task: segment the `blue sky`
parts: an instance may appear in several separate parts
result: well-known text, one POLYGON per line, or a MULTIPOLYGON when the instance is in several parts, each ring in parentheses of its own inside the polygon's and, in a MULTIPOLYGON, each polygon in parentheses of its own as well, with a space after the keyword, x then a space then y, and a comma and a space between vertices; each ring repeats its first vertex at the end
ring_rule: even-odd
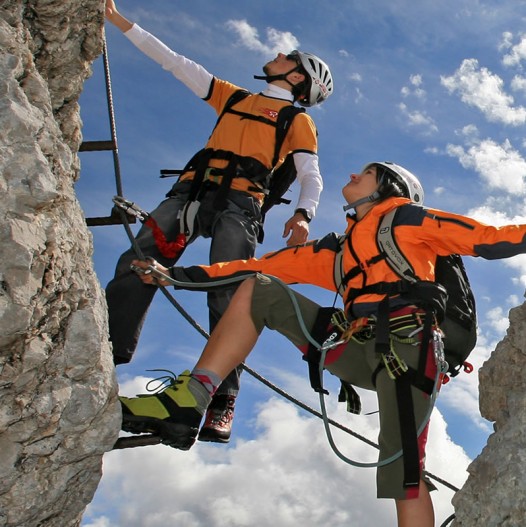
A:
MULTIPOLYGON (((127 0, 119 3, 120 11, 181 53, 204 65, 211 73, 257 92, 265 86, 252 78, 275 53, 296 48, 320 55, 331 67, 336 91, 326 103, 309 111, 318 126, 320 163, 325 186, 317 216, 310 226, 312 239, 345 227, 340 190, 348 175, 373 160, 393 160, 417 174, 426 188, 426 205, 473 216, 490 224, 525 223, 526 171, 524 129, 526 121, 526 38, 516 1, 435 1, 337 0, 330 3, 287 1, 217 3, 205 0, 189 2, 127 0)), ((319 525, 329 521, 333 526, 393 524, 394 504, 375 499, 374 470, 349 467, 330 451, 321 423, 290 406, 245 373, 231 443, 227 447, 200 443, 187 453, 161 446, 107 453, 101 485, 83 520, 83 527, 160 526, 170 522, 182 527, 215 526, 319 525)), ((135 48, 115 27, 106 25, 124 195, 148 211, 154 208, 173 183, 158 177, 160 168, 180 168, 204 144, 216 119, 211 108, 135 48)), ((468 462, 479 454, 492 428, 478 413, 478 375, 460 375, 442 391, 432 421, 427 470, 459 486, 466 479, 468 462)), ((159 294, 150 312, 134 362, 117 369, 122 394, 142 393, 150 368, 168 368, 177 373, 193 365, 205 342, 159 294)), ((522 303, 526 274, 526 258, 522 256, 505 261, 465 260, 477 299, 480 337, 471 361, 479 368, 507 331, 509 309, 522 303)), ((306 365, 280 335, 267 332, 247 362, 251 367, 317 409, 317 397, 308 386, 306 365)), ((87 217, 109 215, 115 190, 111 153, 81 153, 81 176, 75 188, 87 217)), ((80 99, 84 140, 109 139, 109 131, 102 63, 99 59, 80 99)), ((112 276, 116 260, 129 243, 122 226, 92 227, 95 267, 103 287, 112 276)), ((331 416, 374 441, 378 429, 375 416, 350 417, 336 404, 337 384, 327 374, 326 383, 332 393, 327 402, 331 416)), ((258 255, 283 246, 282 226, 292 213, 289 207, 275 207, 267 218, 265 243, 256 250, 258 255)), ((176 299, 206 328, 207 316, 204 293, 176 291, 176 299)), ((340 447, 354 460, 373 461, 377 451, 357 441, 336 435, 340 447)), ((438 523, 450 515, 452 491, 440 486, 433 496, 438 523)), ((199 239, 185 254, 181 265, 207 263, 209 242, 199 239)), ((301 290, 325 306, 333 302, 333 294, 304 286, 301 290)), ((375 411, 374 396, 363 393, 364 411, 375 411)))

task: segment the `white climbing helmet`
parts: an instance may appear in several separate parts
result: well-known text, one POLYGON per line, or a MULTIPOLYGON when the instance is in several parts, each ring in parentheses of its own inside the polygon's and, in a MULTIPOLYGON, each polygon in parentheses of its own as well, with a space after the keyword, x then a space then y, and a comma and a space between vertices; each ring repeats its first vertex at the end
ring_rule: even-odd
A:
POLYGON ((392 162, 373 162, 366 165, 363 170, 365 170, 371 166, 378 166, 382 167, 402 186, 407 198, 408 198, 416 204, 423 205, 424 199, 424 190, 418 178, 412 173, 403 167, 392 162))
POLYGON ((313 106, 321 103, 329 97, 333 91, 333 81, 331 73, 327 64, 315 55, 309 53, 293 50, 288 56, 296 58, 301 64, 302 68, 307 75, 306 86, 302 93, 297 100, 300 105, 307 107, 313 106))

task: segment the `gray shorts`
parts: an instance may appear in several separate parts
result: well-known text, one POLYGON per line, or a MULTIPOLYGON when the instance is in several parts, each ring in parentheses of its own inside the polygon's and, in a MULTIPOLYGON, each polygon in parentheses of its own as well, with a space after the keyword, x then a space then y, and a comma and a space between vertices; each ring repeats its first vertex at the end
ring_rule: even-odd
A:
MULTIPOLYGON (((378 460, 387 459, 402 449, 395 384, 383 367, 376 376, 376 384, 373 383, 373 376, 382 358, 375 350, 375 339, 371 338, 361 343, 353 340, 329 352, 325 364, 325 369, 345 381, 357 387, 376 391, 379 409, 380 429, 378 440, 380 451, 378 460)), ((278 331, 304 352, 308 346, 308 340, 302 331, 294 305, 295 300, 299 309, 306 328, 311 331, 314 325, 320 306, 302 295, 264 275, 257 275, 252 302, 252 318, 259 333, 266 327, 278 331)), ((404 488, 403 482, 404 474, 402 456, 391 463, 377 469, 377 497, 382 498, 409 499, 418 497, 418 488, 404 488)), ((413 386, 412 389, 413 406, 417 428, 422 424, 429 410, 429 396, 413 386)), ((411 367, 417 370, 420 346, 393 341, 395 352, 411 367)), ((428 425, 418 437, 421 470, 423 473, 428 425)), ((432 365, 428 362, 427 372, 432 374, 433 361, 432 365)), ((422 477, 431 489, 435 487, 427 480, 422 477)))

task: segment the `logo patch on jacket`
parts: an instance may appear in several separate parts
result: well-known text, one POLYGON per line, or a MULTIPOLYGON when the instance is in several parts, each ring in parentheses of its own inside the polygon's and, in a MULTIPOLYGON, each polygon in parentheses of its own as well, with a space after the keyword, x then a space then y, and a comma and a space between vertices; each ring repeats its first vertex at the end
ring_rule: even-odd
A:
POLYGON ((279 112, 273 109, 269 108, 259 108, 258 110, 264 115, 269 118, 275 120, 277 119, 278 115, 279 112))

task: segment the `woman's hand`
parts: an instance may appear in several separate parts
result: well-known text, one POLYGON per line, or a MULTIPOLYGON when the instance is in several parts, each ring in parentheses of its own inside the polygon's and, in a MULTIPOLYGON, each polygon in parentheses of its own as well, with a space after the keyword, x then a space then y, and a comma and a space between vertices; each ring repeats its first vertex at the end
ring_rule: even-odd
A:
POLYGON ((130 267, 145 284, 161 286, 166 286, 171 285, 169 281, 162 278, 163 277, 158 274, 161 273, 170 279, 169 269, 160 264, 153 259, 146 260, 133 260, 130 267))

